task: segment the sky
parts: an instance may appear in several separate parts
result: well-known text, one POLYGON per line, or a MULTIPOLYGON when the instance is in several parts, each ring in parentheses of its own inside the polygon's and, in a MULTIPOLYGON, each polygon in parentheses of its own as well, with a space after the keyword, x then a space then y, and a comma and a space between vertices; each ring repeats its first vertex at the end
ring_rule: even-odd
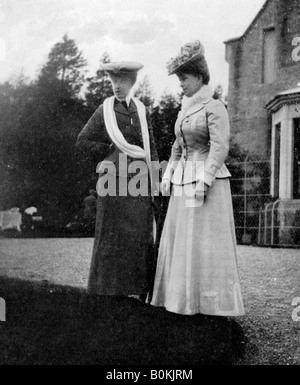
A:
POLYGON ((225 60, 225 40, 242 35, 261 8, 266 0, 83 0, 0 0, 0 83, 17 78, 22 72, 31 79, 35 79, 44 64, 51 49, 67 33, 76 43, 88 62, 88 75, 93 76, 99 67, 99 62, 104 52, 108 52, 113 61, 138 61, 143 63, 144 67, 139 74, 139 81, 147 74, 155 96, 158 97, 165 92, 175 93, 181 91, 176 76, 167 76, 166 63, 178 54, 181 46, 188 42, 198 39, 203 43, 211 75, 211 86, 222 84, 226 95, 228 84, 228 65, 225 60))

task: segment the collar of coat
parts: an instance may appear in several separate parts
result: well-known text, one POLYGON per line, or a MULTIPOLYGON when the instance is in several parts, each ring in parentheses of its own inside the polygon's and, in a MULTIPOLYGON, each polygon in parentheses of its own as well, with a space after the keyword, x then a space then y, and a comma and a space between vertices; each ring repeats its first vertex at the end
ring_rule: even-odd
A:
POLYGON ((203 108, 204 108, 205 104, 206 104, 211 101, 213 93, 212 88, 208 85, 203 85, 199 91, 191 97, 188 97, 184 96, 182 100, 181 117, 183 119, 187 116, 191 115, 197 112, 203 108))
POLYGON ((129 116, 132 114, 137 112, 137 108, 133 100, 131 99, 127 110, 122 103, 116 99, 115 100, 114 107, 114 111, 121 114, 128 116, 129 116))

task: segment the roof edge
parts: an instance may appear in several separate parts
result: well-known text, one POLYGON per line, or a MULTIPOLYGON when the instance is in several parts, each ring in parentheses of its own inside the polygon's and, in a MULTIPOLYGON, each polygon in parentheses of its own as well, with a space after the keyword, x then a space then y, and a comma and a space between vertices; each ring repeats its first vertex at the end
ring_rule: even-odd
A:
POLYGON ((286 93, 277 94, 274 98, 264 105, 264 108, 268 109, 270 111, 274 112, 284 104, 289 104, 298 103, 300 100, 300 89, 298 92, 286 93))
POLYGON ((271 1, 274 1, 272 0, 266 0, 264 4, 263 4, 261 8, 256 15, 243 34, 241 36, 229 39, 223 42, 225 44, 227 44, 233 42, 238 41, 245 37, 248 32, 256 21, 260 16, 261 14, 266 8, 271 1))
POLYGON ((243 35, 241 35, 241 36, 233 38, 228 39, 222 42, 225 44, 241 40, 243 37, 243 35))

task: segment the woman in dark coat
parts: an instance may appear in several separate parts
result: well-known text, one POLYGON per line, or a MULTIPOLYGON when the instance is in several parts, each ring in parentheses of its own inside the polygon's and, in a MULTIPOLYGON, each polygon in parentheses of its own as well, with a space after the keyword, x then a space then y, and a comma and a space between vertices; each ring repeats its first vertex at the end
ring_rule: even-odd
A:
POLYGON ((88 284, 88 292, 92 294, 136 296, 146 295, 149 290, 154 253, 154 244, 155 230, 152 206, 153 189, 151 195, 151 161, 158 161, 152 130, 144 105, 138 100, 130 96, 130 90, 136 81, 137 71, 143 67, 140 63, 126 62, 103 64, 103 69, 109 74, 114 93, 113 97, 107 99, 95 112, 79 135, 77 142, 78 147, 93 154, 99 163, 97 169, 99 176, 97 187, 98 196, 94 246, 88 284))

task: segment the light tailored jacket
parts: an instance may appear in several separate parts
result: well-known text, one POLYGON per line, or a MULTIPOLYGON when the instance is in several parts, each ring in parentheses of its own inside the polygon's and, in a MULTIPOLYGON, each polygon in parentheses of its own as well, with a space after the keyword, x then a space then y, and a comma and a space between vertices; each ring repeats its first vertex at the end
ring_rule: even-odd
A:
POLYGON ((215 178, 227 178, 231 176, 224 162, 228 154, 229 148, 230 128, 227 110, 223 102, 212 98, 212 89, 208 86, 204 85, 186 104, 179 113, 175 126, 175 132, 176 138, 172 148, 171 156, 162 179, 169 179, 173 184, 180 185, 187 184, 201 180, 209 186, 211 186, 215 178))

